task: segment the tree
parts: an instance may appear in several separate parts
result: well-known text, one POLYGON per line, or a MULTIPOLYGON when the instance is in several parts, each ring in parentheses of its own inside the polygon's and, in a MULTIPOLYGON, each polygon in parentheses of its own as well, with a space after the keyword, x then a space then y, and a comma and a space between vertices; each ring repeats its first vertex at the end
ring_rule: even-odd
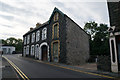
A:
POLYGON ((22 42, 23 44, 22 39, 18 39, 17 41, 16 48, 17 51, 22 51, 22 42))
POLYGON ((107 30, 108 30, 108 26, 106 24, 102 24, 102 23, 98 26, 99 25, 95 22, 87 22, 84 27, 84 29, 90 36, 91 34, 90 47, 90 55, 109 55, 109 35, 108 37, 109 34, 107 30))
POLYGON ((94 36, 97 30, 97 26, 98 24, 94 22, 87 22, 84 27, 84 29, 90 36, 91 34, 91 38, 94 36))
POLYGON ((7 45, 13 46, 17 49, 15 50, 19 52, 20 51, 21 53, 22 49, 22 42, 23 44, 22 39, 17 39, 13 37, 9 37, 11 38, 8 38, 5 40, 2 39, 2 44, 7 45))
POLYGON ((17 39, 16 39, 12 37, 9 38, 8 37, 6 41, 8 45, 10 45, 15 46, 17 43, 17 39))
POLYGON ((2 39, 0 40, 2 40, 2 44, 7 44, 6 40, 2 39))

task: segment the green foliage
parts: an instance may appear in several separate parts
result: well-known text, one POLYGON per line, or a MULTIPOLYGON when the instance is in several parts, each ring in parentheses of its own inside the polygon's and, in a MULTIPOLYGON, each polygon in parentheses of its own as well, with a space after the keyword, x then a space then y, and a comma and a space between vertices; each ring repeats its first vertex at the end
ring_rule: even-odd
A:
POLYGON ((87 22, 84 27, 84 29, 90 36, 91 34, 90 47, 90 55, 109 55, 110 51, 109 53, 109 35, 108 37, 109 34, 107 30, 108 30, 108 26, 105 24, 99 24, 99 27, 97 23, 93 22, 87 22))
POLYGON ((2 44, 7 44, 6 40, 2 39, 2 44))
POLYGON ((22 39, 18 39, 11 37, 9 38, 8 38, 5 40, 2 39, 2 44, 7 45, 14 46, 16 49, 16 51, 22 51, 22 42, 23 44, 22 39))
POLYGON ((93 22, 87 22, 84 27, 84 29, 89 35, 93 36, 94 34, 95 32, 96 34, 97 28, 97 23, 93 22))

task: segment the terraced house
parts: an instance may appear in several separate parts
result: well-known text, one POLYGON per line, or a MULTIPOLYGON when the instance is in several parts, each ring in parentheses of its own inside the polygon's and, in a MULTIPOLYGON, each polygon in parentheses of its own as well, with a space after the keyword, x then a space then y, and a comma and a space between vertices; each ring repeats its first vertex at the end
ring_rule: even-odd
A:
POLYGON ((86 62, 88 60, 89 56, 89 35, 77 24, 65 14, 56 8, 55 7, 51 16, 48 21, 42 24, 38 23, 37 23, 35 28, 30 28, 30 31, 23 35, 24 40, 23 47, 23 56, 27 56, 35 58, 40 60, 53 62, 57 62, 69 64, 82 64, 86 62))

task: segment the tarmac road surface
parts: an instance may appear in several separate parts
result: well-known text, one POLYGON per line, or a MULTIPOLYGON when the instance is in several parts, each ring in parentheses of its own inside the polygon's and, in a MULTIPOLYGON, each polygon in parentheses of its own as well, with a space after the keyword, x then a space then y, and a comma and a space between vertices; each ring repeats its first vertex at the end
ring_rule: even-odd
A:
POLYGON ((41 78, 41 79, 44 78, 49 78, 47 79, 51 78, 56 79, 54 78, 64 79, 62 78, 67 79, 69 78, 71 80, 71 79, 76 80, 74 79, 83 80, 114 80, 112 79, 111 78, 97 75, 90 73, 92 74, 85 72, 80 72, 79 70, 79 72, 71 70, 65 68, 61 68, 56 66, 47 64, 40 62, 35 61, 35 60, 23 57, 20 56, 22 55, 15 54, 13 55, 5 55, 3 56, 9 60, 9 64, 10 62, 13 66, 14 68, 14 66, 20 70, 17 71, 21 73, 22 74, 23 72, 23 78, 25 75, 28 80, 34 78, 38 78, 36 79, 41 78))

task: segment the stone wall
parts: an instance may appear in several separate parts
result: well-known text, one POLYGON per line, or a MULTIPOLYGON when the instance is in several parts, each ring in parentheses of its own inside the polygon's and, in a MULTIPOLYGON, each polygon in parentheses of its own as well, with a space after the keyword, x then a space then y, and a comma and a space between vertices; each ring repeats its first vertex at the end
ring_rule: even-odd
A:
POLYGON ((106 71, 111 71, 111 63, 110 56, 105 56, 101 55, 103 56, 98 56, 97 63, 97 70, 106 71))
POLYGON ((84 33, 86 32, 72 20, 68 17, 66 15, 66 33, 67 31, 66 38, 66 50, 67 64, 77 65, 86 63, 87 59, 88 61, 89 55, 89 38, 88 34, 84 33))
MULTIPOLYGON (((58 21, 55 21, 54 21, 52 16, 48 29, 49 30, 48 35, 49 38, 48 38, 50 45, 49 43, 50 49, 50 56, 51 54, 51 49, 52 51, 51 44, 52 42, 56 40, 59 40, 60 42, 60 51, 59 62, 62 63, 66 63, 66 42, 65 44, 66 36, 66 31, 65 27, 66 29, 65 25, 66 27, 64 16, 59 13, 59 16, 58 21), (59 38, 57 39, 52 39, 52 28, 53 24, 54 24, 58 22, 59 24, 59 38)), ((51 58, 52 60, 52 55, 51 58)))

